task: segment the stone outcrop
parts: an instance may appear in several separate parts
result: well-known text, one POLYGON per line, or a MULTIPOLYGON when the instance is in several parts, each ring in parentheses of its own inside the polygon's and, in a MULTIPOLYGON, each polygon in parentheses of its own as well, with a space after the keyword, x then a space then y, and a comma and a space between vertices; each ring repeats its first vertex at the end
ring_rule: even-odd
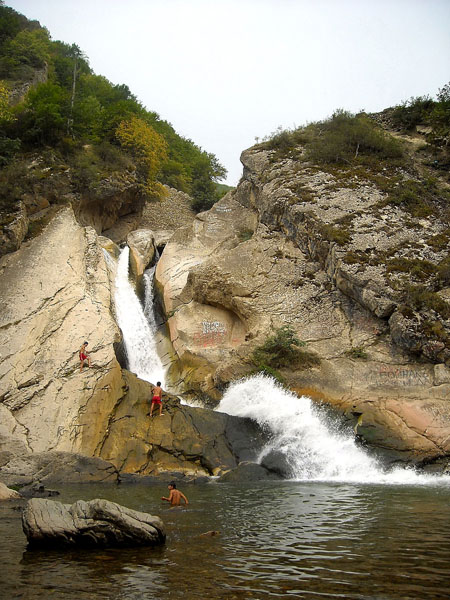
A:
POLYGON ((411 463, 418 466, 425 466, 436 461, 441 462, 444 467, 450 464, 449 426, 450 422, 450 401, 431 398, 410 400, 389 397, 380 399, 376 402, 363 399, 354 403, 342 402, 342 408, 348 418, 356 418, 355 433, 372 446, 377 448, 382 458, 392 463, 398 462, 411 463))
POLYGON ((147 229, 140 229, 130 233, 127 237, 127 244, 130 249, 130 268, 135 280, 139 281, 145 270, 153 260, 155 255, 155 239, 152 231, 147 229))
MULTIPOLYGON (((244 342, 246 333, 244 325, 240 317, 228 303, 233 299, 228 297, 231 290, 245 301, 246 289, 238 281, 230 280, 226 286, 216 292, 221 302, 203 302, 201 298, 196 299, 192 284, 193 271, 210 262, 214 263, 220 253, 238 246, 242 236, 253 232, 256 223, 255 214, 238 204, 228 195, 225 199, 218 203, 208 212, 199 214, 191 226, 177 230, 166 247, 157 267, 155 277, 157 286, 162 296, 173 347, 179 358, 179 373, 171 375, 184 381, 184 388, 187 392, 191 387, 213 394, 215 390, 210 378, 217 364, 235 348, 244 342)), ((224 283, 217 278, 209 281, 211 291, 216 285, 224 283)))
POLYGON ((164 197, 159 200, 145 204, 139 226, 154 231, 158 246, 166 242, 177 229, 191 224, 195 218, 195 213, 192 208, 192 200, 189 195, 164 185, 166 193, 164 197), (161 232, 167 232, 162 237, 161 232))
POLYGON ((281 479, 282 477, 276 473, 267 469, 260 464, 252 462, 245 461, 240 463, 237 467, 223 474, 218 481, 222 483, 239 483, 253 481, 264 481, 281 479))
POLYGON ((40 69, 34 69, 32 76, 28 81, 22 82, 17 82, 13 87, 9 95, 9 101, 12 106, 22 103, 30 89, 35 87, 41 83, 46 83, 48 80, 48 65, 46 64, 40 69))
MULTIPOLYGON (((257 424, 249 419, 235 417, 201 408, 195 408, 180 404, 179 399, 169 394, 163 394, 163 415, 149 417, 151 385, 139 379, 131 373, 124 371, 125 384, 123 397, 119 398, 113 410, 102 440, 98 447, 90 449, 106 461, 115 465, 121 474, 130 473, 137 473, 141 475, 163 476, 181 472, 187 478, 197 478, 203 476, 218 475, 237 466, 240 461, 255 460, 266 437, 257 424)), ((87 422, 92 420, 87 412, 87 422)))
POLYGON ((33 453, 17 447, 8 438, 1 444, 0 457, 0 480, 9 485, 37 488, 43 485, 50 485, 72 483, 117 483, 119 479, 119 473, 113 464, 98 457, 91 457, 69 452, 43 452, 33 453))
MULTIPOLYGON (((120 333, 114 321, 111 300, 111 278, 105 261, 104 248, 116 256, 118 248, 103 238, 99 239, 92 228, 79 226, 70 209, 63 209, 46 228, 42 235, 25 244, 20 250, 1 259, 0 266, 3 285, 1 291, 0 343, 3 351, 0 360, 0 478, 7 483, 20 485, 86 481, 117 481, 119 472, 149 475, 179 472, 191 478, 219 473, 236 466, 240 460, 253 460, 262 438, 260 430, 249 421, 182 405, 173 397, 170 401, 163 417, 148 418, 151 385, 120 369, 113 347, 120 345, 120 333), (89 340, 93 368, 79 369, 78 350, 83 340, 89 340)), ((145 231, 144 239, 140 231, 129 239, 143 242, 134 244, 144 266, 150 260, 152 235, 145 231)))
POLYGON ((128 233, 137 227, 145 201, 142 196, 135 174, 127 172, 123 173, 115 173, 108 177, 101 180, 95 190, 89 194, 83 194, 80 199, 75 205, 75 213, 81 225, 93 227, 99 235, 102 231, 115 242, 119 243, 125 240, 128 233), (125 228, 120 226, 125 222, 125 228))
POLYGON ((162 545, 165 541, 165 533, 163 523, 160 518, 146 513, 135 511, 103 499, 97 499, 87 502, 80 500, 71 505, 64 504, 50 500, 42 499, 33 499, 28 502, 22 518, 24 532, 31 548, 40 547, 67 547, 80 546, 84 547, 149 546, 162 545))
POLYGON ((3 483, 0 482, 0 501, 4 500, 19 499, 21 496, 18 492, 9 488, 3 483))

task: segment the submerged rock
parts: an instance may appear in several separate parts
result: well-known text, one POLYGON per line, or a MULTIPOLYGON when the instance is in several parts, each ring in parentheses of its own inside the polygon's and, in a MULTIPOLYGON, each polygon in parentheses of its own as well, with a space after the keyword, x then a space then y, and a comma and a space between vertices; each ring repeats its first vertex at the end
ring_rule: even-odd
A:
POLYGON ((21 488, 20 491, 21 496, 28 498, 45 498, 60 495, 60 491, 48 489, 43 485, 38 483, 32 483, 34 484, 27 485, 21 488))
POLYGON ((159 545, 165 542, 164 524, 159 517, 132 510, 115 503, 101 499, 95 499, 88 502, 80 500, 71 505, 44 499, 32 499, 28 503, 22 518, 24 532, 31 547, 44 546, 114 546, 159 545))

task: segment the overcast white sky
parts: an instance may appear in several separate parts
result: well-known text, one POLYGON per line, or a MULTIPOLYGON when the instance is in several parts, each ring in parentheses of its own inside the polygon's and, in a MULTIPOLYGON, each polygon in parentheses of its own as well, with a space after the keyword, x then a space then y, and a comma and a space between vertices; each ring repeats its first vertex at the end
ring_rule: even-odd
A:
POLYGON ((5 4, 46 26, 54 39, 77 44, 89 57, 91 67, 114 83, 125 83, 144 105, 172 123, 177 132, 191 139, 205 150, 213 152, 228 170, 227 183, 235 186, 242 172, 239 158, 240 152, 280 126, 289 128, 329 116, 336 109, 378 111, 414 96, 428 94, 432 96, 450 79, 450 0, 6 0, 5 4))

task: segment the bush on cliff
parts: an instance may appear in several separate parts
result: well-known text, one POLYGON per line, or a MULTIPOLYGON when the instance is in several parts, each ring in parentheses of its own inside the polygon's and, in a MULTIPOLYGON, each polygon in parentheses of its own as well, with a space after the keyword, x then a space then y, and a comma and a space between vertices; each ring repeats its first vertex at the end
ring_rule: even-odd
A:
POLYGON ((328 120, 308 126, 311 138, 307 146, 307 154, 313 160, 320 163, 349 163, 353 161, 364 162, 370 157, 374 157, 380 160, 391 159, 399 159, 404 155, 400 142, 385 132, 363 113, 355 115, 343 110, 337 110, 328 120))
POLYGON ((373 164, 374 159, 378 161, 389 160, 397 160, 403 158, 403 150, 400 142, 382 130, 376 123, 363 113, 356 115, 338 108, 329 119, 298 128, 292 131, 279 129, 263 142, 266 147, 276 151, 276 158, 295 154, 299 144, 306 148, 306 157, 320 164, 373 164))
POLYGON ((432 130, 431 142, 434 136, 448 136, 450 129, 450 82, 438 90, 436 101, 428 96, 413 97, 396 106, 392 114, 392 121, 394 125, 405 131, 411 131, 418 125, 426 125, 431 126, 432 130))
POLYGON ((292 369, 301 368, 308 368, 320 363, 319 357, 315 354, 302 349, 307 344, 300 340, 293 329, 291 325, 285 325, 275 331, 275 333, 267 338, 263 345, 255 349, 252 355, 252 360, 258 371, 263 371, 281 381, 282 377, 277 371, 281 368, 288 368, 292 369))

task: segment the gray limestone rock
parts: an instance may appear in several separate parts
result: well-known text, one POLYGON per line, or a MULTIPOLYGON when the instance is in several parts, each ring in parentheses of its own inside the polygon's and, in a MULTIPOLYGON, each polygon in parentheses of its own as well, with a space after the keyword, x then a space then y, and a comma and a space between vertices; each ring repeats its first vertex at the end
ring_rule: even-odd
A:
POLYGON ((135 511, 103 499, 95 499, 88 502, 80 500, 71 505, 44 499, 32 499, 28 503, 22 517, 23 529, 30 547, 81 546, 98 546, 102 547, 119 546, 159 545, 164 543, 165 535, 163 523, 160 518, 146 513, 135 511))

